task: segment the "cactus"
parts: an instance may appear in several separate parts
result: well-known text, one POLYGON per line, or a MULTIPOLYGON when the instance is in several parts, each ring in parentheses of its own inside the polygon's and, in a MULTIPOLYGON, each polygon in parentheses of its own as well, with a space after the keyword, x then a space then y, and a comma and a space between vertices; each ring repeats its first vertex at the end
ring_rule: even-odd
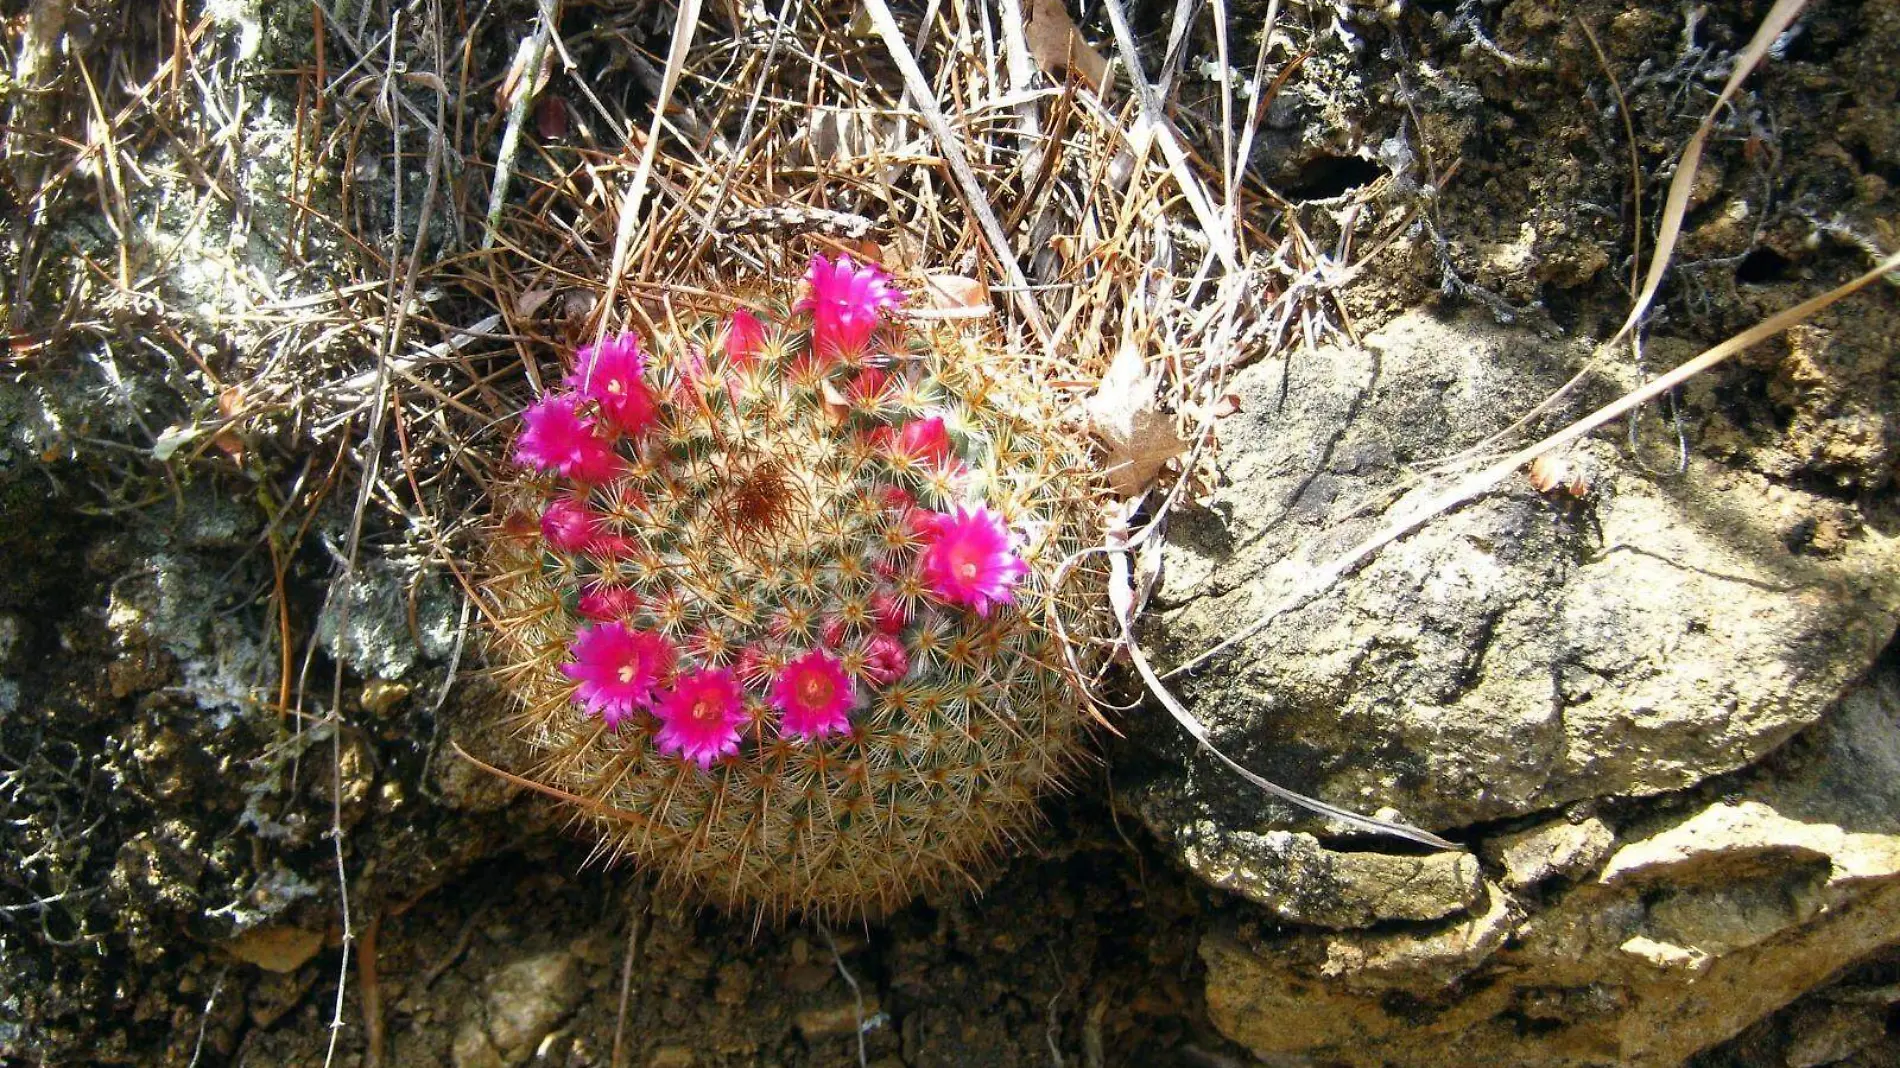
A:
POLYGON ((1081 457, 993 372, 1002 360, 993 340, 967 328, 904 322, 889 313, 901 299, 881 270, 814 258, 799 303, 784 284, 742 298, 763 315, 677 316, 647 346, 630 334, 579 350, 566 386, 525 410, 514 459, 527 472, 494 488, 499 508, 481 589, 492 621, 489 654, 495 674, 520 701, 519 725, 539 759, 524 777, 577 804, 608 859, 633 858, 686 898, 767 914, 878 915, 939 884, 964 883, 1036 821, 1036 798, 1076 767, 1088 704, 1060 632, 1086 634, 1090 618, 1050 587, 1057 565, 1078 547, 1091 489, 1081 457))

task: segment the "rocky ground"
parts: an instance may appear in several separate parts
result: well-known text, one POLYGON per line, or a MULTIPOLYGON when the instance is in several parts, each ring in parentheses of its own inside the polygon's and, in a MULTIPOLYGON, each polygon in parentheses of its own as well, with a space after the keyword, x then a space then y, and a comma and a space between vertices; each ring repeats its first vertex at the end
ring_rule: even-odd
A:
MULTIPOLYGON (((656 898, 638 871, 594 865, 562 816, 455 755, 506 752, 502 699, 476 674, 481 636, 451 577, 395 529, 372 530, 355 583, 331 590, 354 502, 294 505, 362 459, 321 429, 346 403, 376 339, 283 310, 340 277, 316 254, 289 258, 284 190, 332 202, 364 234, 403 225, 385 211, 402 166, 299 172, 296 72, 409 7, 340 2, 317 33, 307 4, 255 0, 186 5, 230 112, 154 117, 134 175, 51 151, 101 138, 85 78, 116 94, 181 47, 165 17, 7 0, 9 154, 0 187, 11 348, 0 387, 0 983, 0 1056, 21 1063, 511 1065, 1447 1064, 1580 1065, 1879 1065, 1900 1062, 1900 731, 1899 574, 1900 297, 1882 283, 1589 439, 1563 458, 1582 478, 1545 493, 1518 479, 1441 518, 1175 683, 1226 751, 1291 788, 1437 830, 1467 849, 1436 854, 1350 833, 1264 799, 1193 749, 1159 708, 1120 712, 1099 764, 1049 807, 1049 827, 975 895, 939 895, 871 925, 763 927, 656 898), (219 374, 298 333, 313 387, 303 406, 256 437, 219 435, 219 374)), ((1376 247, 1313 334, 1238 354, 1228 415, 1162 550, 1142 640, 1165 671, 1261 618, 1290 588, 1423 493, 1430 464, 1501 429, 1577 372, 1588 373, 1540 425, 1556 426, 1735 331, 1849 278, 1900 245, 1900 3, 1816 3, 1717 126, 1642 354, 1590 355, 1622 318, 1675 158, 1768 5, 1462 3, 1283 5, 1269 70, 1288 67, 1250 161, 1280 219, 1343 264, 1376 247)), ((1203 15, 1175 90, 1177 123, 1197 146, 1214 144, 1216 41, 1203 15)), ((488 92, 535 5, 517 2, 466 44, 488 92)), ((1248 76, 1263 8, 1231 10, 1234 78, 1248 76)), ((1160 28, 1142 37, 1152 71, 1168 46, 1160 28)), ((605 18, 608 5, 571 4, 571 19, 605 18)))

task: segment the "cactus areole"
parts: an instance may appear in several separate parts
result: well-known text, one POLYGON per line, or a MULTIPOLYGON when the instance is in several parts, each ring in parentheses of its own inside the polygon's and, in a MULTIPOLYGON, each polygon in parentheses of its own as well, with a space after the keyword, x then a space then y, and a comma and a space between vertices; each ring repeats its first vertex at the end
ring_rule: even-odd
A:
POLYGON ((963 885, 1036 821, 1036 798, 1076 766, 1087 706, 1059 628, 1085 642, 1091 590, 1051 588, 1059 564, 1080 546, 1092 486, 1079 455, 999 373, 1008 363, 984 331, 907 322, 892 313, 903 297, 880 268, 817 258, 802 283, 746 293, 749 311, 676 318, 663 337, 614 336, 576 352, 565 385, 522 411, 481 585, 493 620, 488 649, 496 675, 520 701, 520 725, 538 760, 517 772, 574 801, 608 858, 632 858, 680 897, 769 915, 877 915, 937 885, 963 885))

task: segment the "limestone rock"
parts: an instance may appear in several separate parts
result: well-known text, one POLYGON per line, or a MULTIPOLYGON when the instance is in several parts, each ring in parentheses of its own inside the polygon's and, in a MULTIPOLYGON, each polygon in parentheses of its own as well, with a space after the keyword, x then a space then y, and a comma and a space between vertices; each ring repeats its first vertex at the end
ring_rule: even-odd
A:
POLYGON ((1615 840, 1614 832, 1600 818, 1588 817, 1577 821, 1557 820, 1501 836, 1486 843, 1486 857, 1503 869, 1502 886, 1511 890, 1530 888, 1559 877, 1575 877, 1600 865, 1609 855, 1615 840))
MULTIPOLYGON (((1900 554, 1894 539, 1868 526, 1840 540, 1828 555, 1800 551, 1783 537, 1784 519, 1832 504, 1744 469, 1692 459, 1683 477, 1658 480, 1624 465, 1616 447, 1587 443, 1569 460, 1596 469, 1588 502, 1563 506, 1516 479, 1380 551, 1362 570, 1175 683, 1229 754, 1282 784, 1362 812, 1386 806, 1435 830, 1527 814, 1587 798, 1646 796, 1681 789, 1752 763, 1818 718, 1867 667, 1892 635, 1900 605, 1900 554)), ((1557 388, 1586 352, 1472 316, 1448 321, 1418 310, 1368 336, 1366 351, 1322 350, 1289 366, 1255 365, 1236 376, 1239 412, 1218 424, 1221 479, 1207 506, 1176 515, 1145 639, 1162 663, 1180 663, 1257 620, 1324 563, 1360 542, 1421 496, 1415 466, 1472 444, 1557 388)), ((1229 828, 1324 825, 1263 797, 1159 731, 1149 743, 1179 756, 1185 768, 1153 784, 1184 803, 1143 807, 1173 827, 1210 816, 1229 828)), ((1602 387, 1553 419, 1586 410, 1614 394, 1602 387)))
POLYGON ((573 1011, 584 991, 579 958, 570 950, 564 948, 516 960, 496 971, 489 980, 485 997, 470 1007, 454 1039, 452 1053, 456 1068, 483 1068, 524 1063, 556 1025, 573 1011))
MULTIPOLYGON (((1543 898, 1513 902, 1492 886, 1481 915, 1428 926, 1387 925, 1375 931, 1263 935, 1238 922, 1214 931, 1201 944, 1211 1018, 1223 1032, 1267 1058, 1296 1056, 1345 1065, 1435 1066, 1455 1047, 1463 1063, 1497 1063, 1536 1068, 1672 1066, 1730 1037, 1900 937, 1900 782, 1887 763, 1900 749, 1900 672, 1890 668, 1769 763, 1724 783, 1724 792, 1633 820, 1597 875, 1574 882, 1539 882, 1543 898)), ((1789 1023, 1787 1058, 1814 1065, 1877 1040, 1885 1001, 1859 1016, 1817 1004, 1789 1023)), ((1545 826, 1512 837, 1498 856, 1563 837, 1545 826)), ((1520 884, 1542 866, 1504 863, 1520 884)))
POLYGON ((1330 850, 1308 833, 1225 831, 1209 820, 1178 829, 1175 844, 1191 870, 1214 886, 1229 890, 1265 907, 1283 922, 1331 928, 1359 928, 1390 921, 1430 921, 1463 912, 1479 900, 1483 883, 1477 858, 1468 853, 1440 853, 1412 856, 1330 850))

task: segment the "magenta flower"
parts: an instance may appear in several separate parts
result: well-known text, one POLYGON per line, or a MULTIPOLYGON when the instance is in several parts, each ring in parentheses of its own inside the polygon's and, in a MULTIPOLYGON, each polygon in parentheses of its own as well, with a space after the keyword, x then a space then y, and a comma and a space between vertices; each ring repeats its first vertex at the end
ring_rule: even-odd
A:
POLYGON ((897 435, 896 451, 917 461, 935 466, 943 466, 955 459, 952 445, 943 419, 939 415, 925 419, 913 421, 904 425, 897 435))
POLYGON ((783 714, 779 728, 785 735, 809 740, 844 731, 849 727, 849 712, 855 701, 854 685, 838 659, 820 649, 814 649, 786 664, 772 684, 768 701, 783 714))
POLYGON ((797 305, 797 310, 811 310, 813 326, 813 348, 823 357, 855 356, 862 351, 875 331, 883 311, 900 303, 903 296, 892 286, 889 274, 876 265, 858 265, 848 256, 840 255, 834 263, 817 254, 810 262, 805 280, 809 287, 809 295, 797 305))
POLYGON ((621 464, 607 440, 596 432, 594 419, 578 414, 582 398, 573 394, 553 394, 528 407, 522 414, 523 428, 515 443, 516 461, 524 466, 541 470, 552 470, 563 476, 589 483, 605 482, 619 472, 621 464))
POLYGON ((562 672, 579 682, 572 699, 590 715, 599 714, 610 730, 617 730, 621 722, 637 708, 651 702, 653 688, 672 667, 677 656, 670 642, 658 634, 633 630, 621 622, 611 622, 579 628, 570 650, 575 661, 562 665, 562 672))
POLYGON ((947 514, 928 514, 924 523, 926 542, 921 557, 921 575, 932 593, 946 602, 973 607, 980 616, 987 616, 992 604, 1012 601, 1011 587, 1027 570, 1026 564, 1012 551, 1009 533, 999 515, 981 503, 973 508, 959 505, 947 514))
POLYGON ((742 702, 740 684, 731 670, 720 668, 702 668, 680 676, 669 691, 660 697, 654 711, 662 726, 654 741, 662 753, 676 753, 707 770, 716 758, 738 751, 741 729, 747 718, 742 702))
POLYGON ((901 679, 909 672, 909 661, 907 652, 902 642, 897 638, 885 633, 879 633, 870 638, 865 647, 865 663, 862 674, 872 683, 879 686, 889 685, 901 679))
POLYGON ((755 644, 749 644, 742 648, 737 663, 737 674, 745 684, 767 684, 783 662, 782 654, 755 644))
POLYGON ((619 336, 577 349, 575 370, 566 383, 579 391, 581 396, 597 402, 602 414, 616 429, 630 436, 637 436, 652 423, 656 415, 656 405, 651 391, 642 378, 645 360, 636 335, 622 332, 619 336))
POLYGON ((909 612, 902 600, 883 590, 872 593, 870 606, 877 629, 885 634, 894 635, 901 633, 909 618, 909 612))
POLYGON ((614 558, 625 559, 635 555, 637 546, 633 539, 621 534, 611 533, 599 533, 589 541, 585 547, 587 553, 597 558, 610 559, 614 558))
POLYGON ((641 603, 638 594, 630 589, 618 586, 597 586, 581 593, 577 601, 576 610, 578 614, 587 619, 598 622, 610 622, 622 619, 637 610, 641 603))
POLYGON ((729 320, 724 343, 724 349, 728 366, 735 368, 744 368, 752 366, 766 340, 766 328, 760 320, 743 308, 733 312, 729 320))
POLYGON ((578 552, 590 546, 601 533, 601 517, 589 511, 581 501, 567 496, 551 501, 541 517, 541 531, 546 544, 557 551, 578 552))

